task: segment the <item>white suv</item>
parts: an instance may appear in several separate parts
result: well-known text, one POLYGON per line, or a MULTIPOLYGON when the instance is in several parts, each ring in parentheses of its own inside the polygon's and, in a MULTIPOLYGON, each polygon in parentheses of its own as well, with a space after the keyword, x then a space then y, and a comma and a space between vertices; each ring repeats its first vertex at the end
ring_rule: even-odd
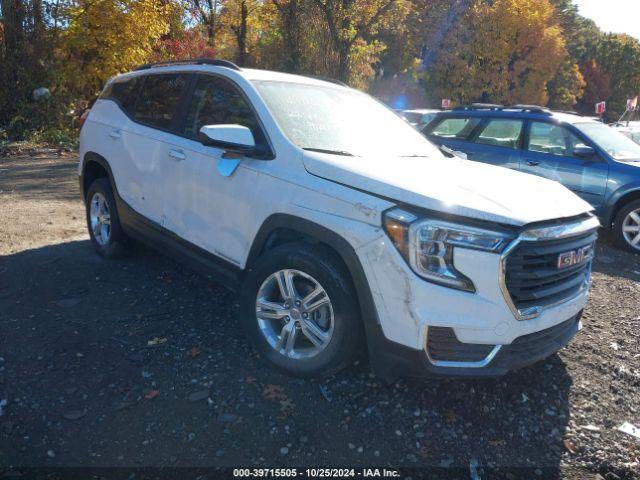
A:
POLYGON ((196 60, 146 66, 110 80, 82 126, 79 173, 91 241, 98 252, 108 258, 122 253, 130 238, 138 239, 191 264, 240 294, 240 320, 262 357, 280 370, 299 376, 327 375, 351 363, 367 347, 372 369, 382 376, 438 374, 453 375, 499 375, 539 360, 562 348, 581 327, 580 317, 587 300, 593 249, 598 223, 591 206, 556 182, 502 168, 443 156, 437 148, 392 111, 362 92, 320 79, 242 68, 221 60, 196 60))

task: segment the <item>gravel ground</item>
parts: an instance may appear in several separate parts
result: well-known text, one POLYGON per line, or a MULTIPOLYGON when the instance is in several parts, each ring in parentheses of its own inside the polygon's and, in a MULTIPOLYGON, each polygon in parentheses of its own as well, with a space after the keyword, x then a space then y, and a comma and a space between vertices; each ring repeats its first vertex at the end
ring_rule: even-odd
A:
POLYGON ((391 386, 372 375, 364 361, 325 381, 300 381, 280 375, 263 366, 235 322, 235 295, 142 246, 123 261, 105 261, 93 253, 85 229, 75 170, 77 157, 35 156, 0 158, 0 461, 0 472, 27 467, 125 467, 296 466, 439 467, 437 475, 459 478, 503 478, 640 479, 640 440, 616 429, 625 421, 640 426, 640 258, 615 250, 607 242, 598 244, 592 297, 584 316, 584 329, 567 348, 542 363, 497 380, 401 380, 391 386))

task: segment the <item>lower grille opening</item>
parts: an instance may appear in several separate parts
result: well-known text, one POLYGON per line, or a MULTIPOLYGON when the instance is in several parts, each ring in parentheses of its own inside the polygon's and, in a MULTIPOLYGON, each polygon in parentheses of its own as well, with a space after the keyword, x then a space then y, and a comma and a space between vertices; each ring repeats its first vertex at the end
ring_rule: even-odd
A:
POLYGON ((446 327, 429 327, 427 335, 427 350, 430 358, 434 361, 467 362, 478 362, 484 360, 494 348, 494 345, 475 344, 463 343, 458 340, 452 328, 446 327))

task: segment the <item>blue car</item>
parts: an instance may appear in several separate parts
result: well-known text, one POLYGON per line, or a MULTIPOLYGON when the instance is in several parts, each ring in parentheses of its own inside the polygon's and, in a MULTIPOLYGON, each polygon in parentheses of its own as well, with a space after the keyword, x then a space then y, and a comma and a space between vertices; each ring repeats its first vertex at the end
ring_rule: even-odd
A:
POLYGON ((616 245, 628 251, 640 253, 640 146, 624 135, 599 121, 578 115, 551 111, 542 107, 522 105, 506 107, 496 105, 474 104, 438 114, 421 132, 447 152, 462 152, 471 160, 510 168, 556 180, 593 205, 604 227, 611 230, 616 245))

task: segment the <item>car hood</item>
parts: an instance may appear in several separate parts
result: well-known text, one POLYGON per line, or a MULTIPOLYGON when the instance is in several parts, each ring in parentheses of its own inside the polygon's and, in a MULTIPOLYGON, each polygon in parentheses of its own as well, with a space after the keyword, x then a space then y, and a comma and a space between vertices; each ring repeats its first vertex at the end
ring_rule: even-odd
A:
POLYGON ((426 158, 422 157, 400 158, 353 157, 309 152, 305 152, 303 159, 307 171, 314 175, 399 202, 445 213, 518 226, 541 221, 575 216, 594 210, 591 206, 559 183, 540 177, 504 168, 456 158, 426 158))

